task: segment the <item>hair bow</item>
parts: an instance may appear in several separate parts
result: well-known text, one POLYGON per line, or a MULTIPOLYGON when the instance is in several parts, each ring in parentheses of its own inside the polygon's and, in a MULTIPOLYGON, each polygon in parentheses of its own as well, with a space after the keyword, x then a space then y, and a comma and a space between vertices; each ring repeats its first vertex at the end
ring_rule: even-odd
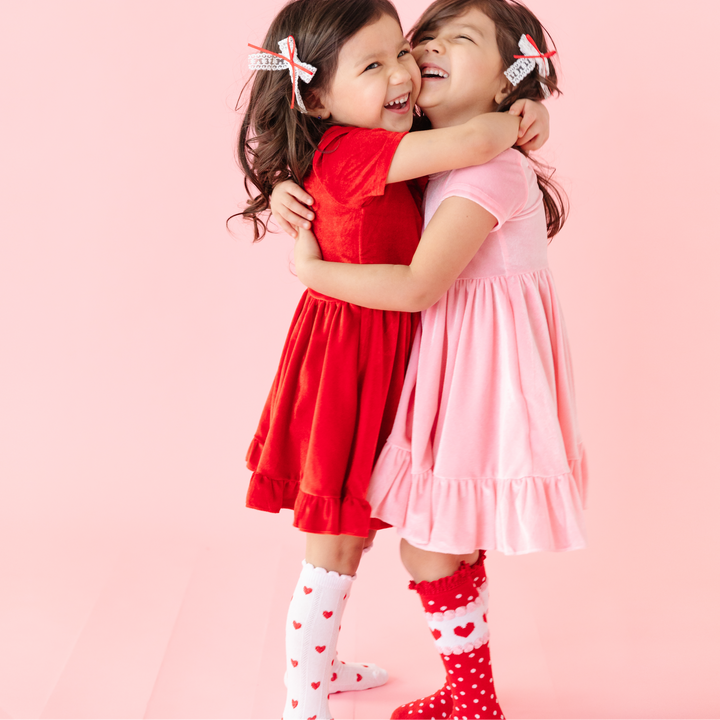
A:
POLYGON ((303 62, 297 57, 296 41, 292 35, 279 41, 280 54, 249 44, 249 46, 260 51, 259 53, 249 54, 249 70, 281 70, 288 69, 292 80, 294 92, 290 108, 294 108, 296 99, 299 108, 303 113, 307 113, 299 89, 299 80, 302 79, 306 83, 310 82, 318 69, 313 66, 303 62))
POLYGON ((518 43, 520 49, 523 55, 515 55, 516 62, 507 69, 504 74, 515 87, 537 67, 540 76, 545 98, 549 97, 551 93, 543 79, 548 77, 550 69, 549 58, 556 54, 555 50, 542 54, 531 36, 523 34, 518 43))

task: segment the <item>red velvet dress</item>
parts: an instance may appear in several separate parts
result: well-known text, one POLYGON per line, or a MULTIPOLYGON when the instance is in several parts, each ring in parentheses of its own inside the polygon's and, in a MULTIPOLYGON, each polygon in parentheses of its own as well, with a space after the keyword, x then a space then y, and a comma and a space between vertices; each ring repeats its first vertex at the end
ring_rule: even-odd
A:
MULTIPOLYGON (((247 507, 278 513, 281 508, 294 509, 294 525, 305 532, 366 536, 371 526, 371 509, 365 498, 373 465, 392 428, 419 314, 374 310, 347 303, 307 290, 299 302, 281 357, 280 365, 247 456, 247 465, 253 472, 247 496, 247 507)), ((326 260, 359 264, 384 263, 409 264, 419 241, 422 227, 420 184, 414 182, 385 185, 387 174, 402 133, 335 126, 325 133, 304 187, 315 199, 316 220, 313 228, 326 260)), ((386 526, 374 520, 371 527, 386 526)))

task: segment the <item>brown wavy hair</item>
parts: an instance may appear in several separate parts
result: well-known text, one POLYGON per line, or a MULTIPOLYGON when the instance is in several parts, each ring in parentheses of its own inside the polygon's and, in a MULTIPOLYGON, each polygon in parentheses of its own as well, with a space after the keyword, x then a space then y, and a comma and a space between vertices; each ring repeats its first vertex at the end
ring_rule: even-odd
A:
MULTIPOLYGON (((255 242, 263 238, 267 231, 267 221, 260 216, 268 210, 273 187, 282 180, 291 179, 301 186, 312 165, 312 159, 323 134, 332 123, 301 113, 296 104, 291 110, 293 88, 288 71, 257 71, 244 87, 236 110, 249 87, 249 94, 238 137, 237 159, 245 175, 244 185, 249 199, 244 209, 227 220, 240 216, 253 222, 255 242)), ((310 84, 299 82, 301 95, 307 107, 316 104, 330 87, 337 69, 339 53, 346 42, 364 27, 376 21, 383 15, 389 15, 401 25, 397 11, 390 0, 291 0, 281 10, 272 23, 262 44, 264 48, 278 53, 278 42, 291 35, 295 38, 298 58, 318 68, 310 84)))
MULTIPOLYGON (((501 57, 506 67, 510 67, 515 61, 514 55, 520 54, 518 43, 522 35, 526 34, 532 37, 541 53, 549 52, 552 39, 542 24, 526 6, 516 0, 437 0, 426 9, 408 35, 413 47, 422 35, 437 29, 441 25, 473 8, 477 8, 494 22, 496 30, 496 39, 501 57)), ((548 237, 552 239, 563 228, 568 212, 568 200, 563 190, 552 178, 555 170, 531 157, 519 146, 519 151, 528 156, 535 169, 544 204, 548 237)), ((497 108, 497 112, 505 112, 518 99, 544 101, 543 82, 552 93, 560 94, 556 70, 551 57, 549 76, 541 83, 538 71, 534 70, 513 89, 497 108)), ((422 127, 422 112, 418 125, 422 127)))

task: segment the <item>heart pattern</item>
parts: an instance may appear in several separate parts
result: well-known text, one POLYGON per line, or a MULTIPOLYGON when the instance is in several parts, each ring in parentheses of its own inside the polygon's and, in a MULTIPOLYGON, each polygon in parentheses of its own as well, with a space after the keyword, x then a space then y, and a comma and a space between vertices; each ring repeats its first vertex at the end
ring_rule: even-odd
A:
POLYGON ((318 715, 314 715, 311 717, 307 719, 309 720, 316 720, 317 716, 318 715))
POLYGON ((313 592, 312 588, 309 588, 305 586, 303 588, 305 594, 307 595, 313 592))
POLYGON ((434 629, 431 631, 435 640, 437 640, 442 636, 442 632, 438 629, 434 629))
POLYGON ((362 675, 358 673, 356 681, 359 682, 363 680, 362 675))
POLYGON ((294 710, 297 707, 298 703, 298 701, 296 700, 291 700, 291 703, 294 710))
POLYGON ((333 611, 323 611, 323 616, 327 619, 333 616, 333 611))
POLYGON ((301 628, 302 626, 302 624, 295 621, 293 621, 293 626, 296 630, 301 628))
POLYGON ((298 665, 298 661, 291 659, 291 663, 293 667, 297 667, 298 665))
POLYGON ((315 648, 318 653, 321 653, 325 651, 326 647, 327 646, 316 646, 315 648))
POLYGON ((466 638, 472 633, 475 628, 475 624, 471 622, 466 625, 467 626, 461 627, 459 626, 454 629, 455 634, 461 637, 466 638))
POLYGON ((316 690, 317 689, 320 687, 320 682, 312 682, 311 685, 312 688, 316 690))
POLYGON ((333 673, 331 677, 331 682, 335 681, 337 678, 337 673, 333 673))

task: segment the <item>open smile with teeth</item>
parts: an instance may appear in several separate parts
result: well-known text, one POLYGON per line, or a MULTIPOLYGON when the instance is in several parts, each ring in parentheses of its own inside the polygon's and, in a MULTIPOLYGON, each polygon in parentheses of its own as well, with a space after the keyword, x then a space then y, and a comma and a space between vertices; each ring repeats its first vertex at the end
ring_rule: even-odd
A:
POLYGON ((430 77, 435 77, 444 79, 449 77, 449 74, 439 68, 433 67, 424 67, 421 74, 423 78, 430 77))
POLYGON ((384 106, 386 109, 395 110, 400 110, 404 109, 407 105, 409 97, 409 93, 408 93, 392 101, 384 106))

